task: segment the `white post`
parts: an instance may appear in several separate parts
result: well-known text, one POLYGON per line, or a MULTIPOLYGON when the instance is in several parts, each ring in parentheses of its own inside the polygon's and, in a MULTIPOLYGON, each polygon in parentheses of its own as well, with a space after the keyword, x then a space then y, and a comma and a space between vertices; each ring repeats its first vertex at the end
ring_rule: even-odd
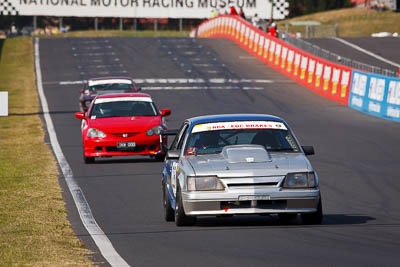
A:
POLYGON ((8 92, 0 92, 0 116, 8 116, 8 92))

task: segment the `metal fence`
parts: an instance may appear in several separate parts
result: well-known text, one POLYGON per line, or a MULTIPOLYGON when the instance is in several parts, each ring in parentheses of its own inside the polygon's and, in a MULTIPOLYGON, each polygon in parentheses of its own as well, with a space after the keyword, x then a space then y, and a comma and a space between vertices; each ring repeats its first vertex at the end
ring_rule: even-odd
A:
POLYGON ((398 77, 398 73, 394 71, 367 64, 341 56, 335 53, 331 52, 316 45, 310 43, 302 39, 298 38, 292 36, 286 32, 281 31, 280 36, 284 41, 297 47, 307 52, 325 59, 334 62, 353 68, 364 71, 383 75, 387 76, 398 77))

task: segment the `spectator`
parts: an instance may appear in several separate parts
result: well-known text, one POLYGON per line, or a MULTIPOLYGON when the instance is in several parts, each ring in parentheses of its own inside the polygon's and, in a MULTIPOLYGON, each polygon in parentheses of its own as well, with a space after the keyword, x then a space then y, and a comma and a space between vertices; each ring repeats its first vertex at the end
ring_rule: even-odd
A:
POLYGON ((234 6, 232 5, 234 4, 230 4, 230 15, 238 15, 238 14, 234 6))
POLYGON ((213 18, 217 16, 217 12, 216 9, 212 9, 211 16, 211 18, 213 18))
POLYGON ((277 26, 275 22, 272 22, 270 26, 268 31, 271 36, 276 37, 277 37, 277 26))
POLYGON ((252 20, 252 24, 253 26, 258 28, 259 27, 259 23, 260 19, 258 16, 257 12, 253 17, 252 20))
POLYGON ((11 27, 11 33, 15 35, 17 34, 17 29, 14 23, 13 23, 11 27))
POLYGON ((240 8, 240 11, 239 16, 244 19, 246 19, 243 9, 244 8, 240 8))

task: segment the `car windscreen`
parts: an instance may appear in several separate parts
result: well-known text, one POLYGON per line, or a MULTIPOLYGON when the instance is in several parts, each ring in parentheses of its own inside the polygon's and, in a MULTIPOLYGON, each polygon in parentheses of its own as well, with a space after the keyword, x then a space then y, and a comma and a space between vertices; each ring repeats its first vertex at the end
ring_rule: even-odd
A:
POLYGON ((100 84, 96 85, 88 86, 87 90, 92 91, 90 92, 99 91, 116 91, 120 90, 122 91, 129 90, 132 88, 132 84, 124 83, 106 83, 104 84, 100 84))
POLYGON ((119 117, 145 116, 157 116, 158 114, 157 110, 152 102, 140 101, 114 101, 112 102, 108 102, 94 103, 90 114, 90 118, 98 118, 119 117))
POLYGON ((208 131, 197 131, 193 129, 186 144, 185 150, 185 154, 209 154, 220 153, 225 146, 234 145, 245 145, 249 144, 260 145, 270 152, 300 152, 299 147, 290 131, 283 126, 282 129, 274 128, 250 128, 242 127, 238 129, 215 129, 208 131))

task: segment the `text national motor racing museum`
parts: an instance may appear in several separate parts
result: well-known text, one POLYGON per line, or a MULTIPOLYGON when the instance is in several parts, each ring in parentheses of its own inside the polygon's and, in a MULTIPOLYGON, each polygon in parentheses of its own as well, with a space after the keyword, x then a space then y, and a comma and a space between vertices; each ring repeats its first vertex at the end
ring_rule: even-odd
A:
MULTIPOLYGON (((218 9, 224 12, 231 6, 235 6, 238 10, 241 8, 249 15, 253 16, 256 12, 260 18, 266 19, 271 16, 271 5, 270 1, 260 0, 20 0, 12 2, 8 2, 10 13, 26 16, 35 16, 96 17, 144 18, 197 18, 202 19, 210 17, 213 10, 218 9)), ((284 15, 277 9, 273 9, 273 15, 275 19, 283 19, 284 15)))

